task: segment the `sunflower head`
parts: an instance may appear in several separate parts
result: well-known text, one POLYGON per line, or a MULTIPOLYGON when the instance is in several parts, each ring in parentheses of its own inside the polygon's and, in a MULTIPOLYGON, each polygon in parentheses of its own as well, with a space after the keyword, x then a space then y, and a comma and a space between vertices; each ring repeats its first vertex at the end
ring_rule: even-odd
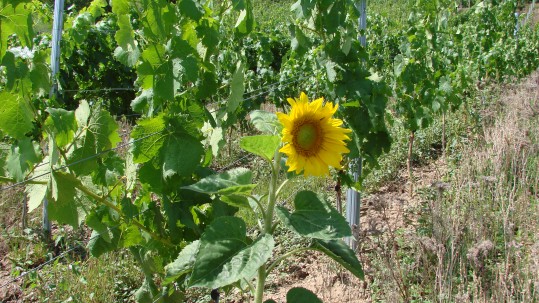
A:
POLYGON ((310 102, 306 94, 302 92, 299 98, 289 98, 288 101, 291 106, 290 114, 277 113, 278 118, 283 125, 282 140, 285 144, 279 151, 289 156, 286 163, 291 171, 295 171, 298 175, 303 171, 305 176, 313 175, 316 176, 329 175, 329 166, 341 169, 342 154, 350 152, 343 140, 351 140, 347 134, 351 133, 351 130, 341 127, 344 121, 332 117, 339 107, 330 102, 324 103, 323 97, 310 102))

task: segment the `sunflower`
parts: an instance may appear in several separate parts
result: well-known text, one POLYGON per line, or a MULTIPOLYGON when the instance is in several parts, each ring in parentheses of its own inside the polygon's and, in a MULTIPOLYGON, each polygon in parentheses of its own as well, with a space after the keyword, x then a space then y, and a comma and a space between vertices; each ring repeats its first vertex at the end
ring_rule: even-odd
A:
POLYGON ((292 107, 288 115, 283 113, 277 113, 278 118, 284 127, 282 133, 282 141, 286 144, 279 150, 288 156, 286 163, 289 167, 288 171, 295 171, 298 175, 303 171, 305 176, 311 175, 316 176, 329 175, 329 166, 341 169, 342 154, 350 152, 343 140, 351 140, 347 134, 352 131, 341 127, 343 120, 332 118, 333 114, 337 111, 338 105, 334 105, 330 101, 323 104, 324 100, 320 98, 310 103, 306 94, 302 92, 299 98, 288 98, 288 102, 292 107))

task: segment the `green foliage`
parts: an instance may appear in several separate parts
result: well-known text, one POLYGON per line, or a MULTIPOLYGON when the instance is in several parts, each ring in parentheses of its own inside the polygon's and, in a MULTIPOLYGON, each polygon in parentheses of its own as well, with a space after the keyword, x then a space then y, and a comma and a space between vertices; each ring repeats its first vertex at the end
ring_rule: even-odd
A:
POLYGON ((296 287, 291 289, 287 292, 286 298, 287 302, 288 303, 299 302, 299 301, 307 303, 322 303, 322 301, 314 294, 309 290, 301 287, 296 287))
POLYGON ((30 132, 33 128, 34 113, 28 101, 22 95, 10 93, 7 90, 0 92, 0 97, 4 100, 4 105, 0 111, 0 129, 8 135, 16 139, 22 139, 26 137, 26 134, 30 132))
POLYGON ((29 138, 25 138, 20 140, 15 144, 13 144, 5 160, 5 164, 6 170, 10 177, 19 182, 23 180, 33 166, 40 161, 40 153, 38 145, 30 140, 29 138))
POLYGON ((250 116, 251 122, 257 130, 263 133, 271 134, 276 135, 281 133, 282 129, 282 125, 278 120, 275 114, 260 110, 256 110, 252 112, 251 111, 250 116))
POLYGON ((252 136, 242 137, 240 141, 240 147, 248 152, 252 153, 256 155, 260 156, 269 162, 273 160, 274 155, 281 142, 280 136, 259 135, 257 136, 252 136))
POLYGON ((3 57, 8 47, 8 42, 11 35, 15 34, 19 40, 22 46, 32 47, 33 37, 34 37, 32 13, 30 1, 6 1, 4 0, 0 2, 0 56, 3 57))
POLYGON ((232 194, 241 192, 241 190, 247 186, 251 185, 252 176, 252 172, 245 168, 235 168, 226 172, 208 176, 191 185, 183 187, 186 189, 203 193, 225 193, 232 194))
MULTIPOLYGON (((0 129, 10 150, 2 154, 0 171, 7 175, 1 180, 14 181, 36 178, 26 184, 30 210, 37 209, 46 196, 49 200, 49 210, 52 220, 77 227, 84 221, 94 232, 88 248, 95 257, 123 248, 129 248, 145 277, 134 296, 139 302, 150 302, 163 293, 165 302, 182 296, 172 288, 159 289, 157 281, 164 279, 170 287, 176 281, 180 292, 191 286, 214 287, 229 286, 241 280, 251 281, 257 270, 268 264, 275 246, 273 212, 277 196, 280 156, 274 154, 280 143, 281 126, 274 114, 258 110, 261 102, 271 100, 277 107, 300 90, 340 104, 338 114, 353 131, 350 157, 362 156, 368 170, 376 169, 380 155, 387 152, 392 141, 386 123, 398 119, 412 133, 431 124, 436 115, 459 108, 472 85, 526 75, 537 67, 538 32, 524 26, 515 38, 513 13, 516 1, 492 2, 488 0, 459 15, 449 1, 418 1, 408 21, 399 26, 377 15, 369 23, 369 48, 357 42, 359 13, 353 1, 299 0, 292 5, 289 28, 258 28, 254 16, 261 13, 251 0, 209 2, 193 0, 169 1, 111 1, 96 0, 66 17, 59 81, 62 97, 45 100, 50 90, 48 35, 35 35, 31 1, 0 2, 0 24, 1 90, 0 129), (240 147, 271 162, 272 178, 266 204, 260 196, 253 196, 252 171, 239 167, 220 174, 209 169, 225 143, 225 133, 239 122, 244 126, 248 112, 255 128, 263 134, 241 138, 240 147), (113 151, 121 141, 114 115, 138 112, 142 117, 133 120, 130 150, 113 151), (261 221, 261 234, 248 235, 244 220, 233 216, 240 207, 261 221), (396 97, 393 107, 388 110, 388 96, 396 97), (48 148, 39 148, 42 141, 48 148)), ((279 205, 275 211, 284 227, 311 241, 310 249, 320 250, 357 276, 363 278, 361 263, 340 238, 352 235, 349 226, 324 198, 312 192, 300 192, 295 198, 293 212, 279 205)), ((286 300, 320 300, 303 289, 293 289, 286 300)))
POLYGON ((214 221, 206 230, 201 238, 196 260, 193 266, 193 271, 189 282, 190 286, 202 286, 210 288, 216 288, 227 285, 242 279, 250 280, 255 275, 258 268, 266 262, 271 256, 274 245, 274 241, 272 235, 263 235, 252 243, 248 243, 246 237, 245 223, 241 219, 234 217, 223 217, 214 221))
POLYGON ((313 246, 323 252, 337 262, 347 269, 358 278, 362 279, 364 278, 364 274, 361 263, 358 260, 356 256, 354 251, 350 249, 348 245, 339 239, 333 240, 328 240, 318 239, 314 242, 313 246))
POLYGON ((277 207, 277 213, 281 221, 289 228, 295 232, 305 237, 317 239, 328 240, 340 239, 341 237, 351 236, 351 231, 349 225, 344 219, 325 199, 311 191, 302 191, 295 195, 294 203, 295 211, 290 213, 283 207, 277 207))

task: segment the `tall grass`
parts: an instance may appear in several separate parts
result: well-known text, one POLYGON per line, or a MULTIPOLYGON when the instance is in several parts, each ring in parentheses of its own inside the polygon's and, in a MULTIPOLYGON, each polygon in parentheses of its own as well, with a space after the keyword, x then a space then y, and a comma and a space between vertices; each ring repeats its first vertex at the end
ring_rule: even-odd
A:
POLYGON ((464 141, 460 150, 448 164, 444 180, 422 189, 420 205, 409 215, 410 220, 405 228, 395 229, 384 235, 376 238, 373 252, 369 254, 376 269, 372 274, 371 287, 375 299, 394 302, 417 300, 435 302, 537 302, 539 298, 539 137, 539 107, 537 85, 533 80, 503 91, 503 98, 485 103, 481 108, 481 126, 483 130, 473 141, 464 141))

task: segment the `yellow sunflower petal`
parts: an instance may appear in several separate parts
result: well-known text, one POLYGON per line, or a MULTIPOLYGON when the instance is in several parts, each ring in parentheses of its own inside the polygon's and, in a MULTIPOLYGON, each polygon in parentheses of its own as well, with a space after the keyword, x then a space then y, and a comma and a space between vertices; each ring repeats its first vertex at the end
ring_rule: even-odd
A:
POLYGON ((337 111, 338 105, 331 102, 324 103, 324 98, 319 98, 310 103, 307 96, 303 91, 298 98, 289 98, 288 101, 292 107, 288 115, 282 113, 278 113, 279 120, 283 125, 282 140, 285 144, 279 151, 289 156, 286 163, 289 167, 289 171, 294 171, 298 174, 302 172, 306 176, 312 175, 316 176, 329 175, 329 166, 341 169, 342 154, 349 152, 344 141, 351 139, 348 135, 352 131, 342 127, 343 120, 333 118, 333 114, 337 111))

